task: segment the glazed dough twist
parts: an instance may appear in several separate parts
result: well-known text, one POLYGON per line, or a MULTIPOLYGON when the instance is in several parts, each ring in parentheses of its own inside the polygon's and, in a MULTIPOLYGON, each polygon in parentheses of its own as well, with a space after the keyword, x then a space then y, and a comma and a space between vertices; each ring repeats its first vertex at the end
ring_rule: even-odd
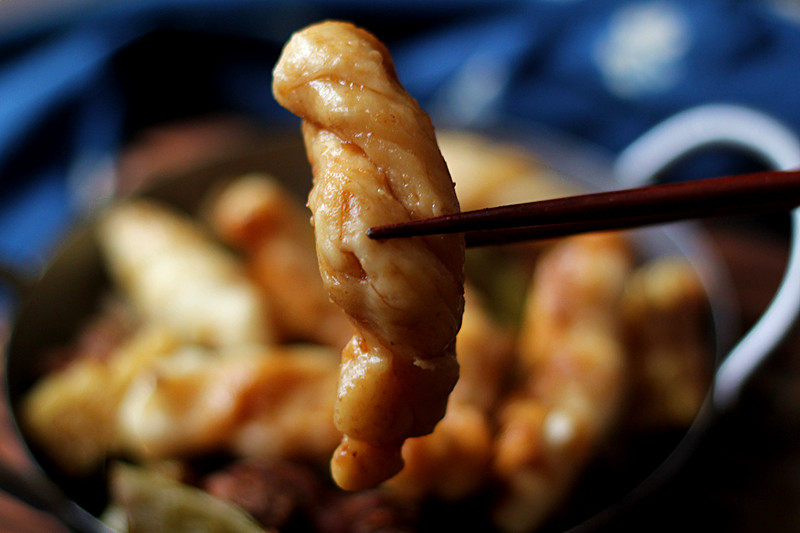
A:
POLYGON ((343 351, 335 423, 345 435, 332 460, 332 475, 344 489, 358 490, 376 485, 401 470, 400 448, 405 438, 430 433, 445 413, 447 398, 459 375, 454 342, 463 314, 464 244, 461 236, 439 236, 378 242, 367 238, 365 231, 372 226, 459 212, 451 177, 438 149, 430 119, 400 85, 387 49, 372 35, 348 23, 324 22, 297 32, 287 44, 274 71, 273 92, 279 103, 303 119, 303 132, 315 183, 308 202, 313 214, 320 271, 330 297, 348 314, 357 332, 343 351))

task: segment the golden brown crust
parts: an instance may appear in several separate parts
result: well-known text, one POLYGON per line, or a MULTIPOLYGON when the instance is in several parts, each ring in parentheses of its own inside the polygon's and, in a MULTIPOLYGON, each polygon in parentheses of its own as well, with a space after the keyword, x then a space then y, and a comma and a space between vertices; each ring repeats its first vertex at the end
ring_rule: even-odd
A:
POLYGON ((516 395, 507 399, 500 412, 494 464, 495 472, 507 483, 508 491, 496 511, 496 520, 503 529, 514 531, 529 530, 539 523, 564 496, 588 458, 616 421, 627 385, 627 362, 620 317, 620 305, 624 284, 630 274, 631 260, 625 241, 618 234, 598 234, 567 239, 546 252, 539 261, 529 293, 519 348, 522 363, 527 374, 526 381, 516 395))
POLYGON ((369 239, 365 231, 372 226, 459 212, 453 184, 437 145, 431 121, 400 85, 387 50, 375 37, 348 23, 324 22, 297 32, 287 44, 274 71, 273 91, 280 104, 304 119, 303 133, 315 180, 308 202, 313 214, 320 271, 331 299, 346 312, 358 331, 343 352, 335 422, 346 436, 332 460, 332 476, 343 488, 355 490, 371 487, 395 474, 402 465, 400 449, 405 438, 430 433, 444 414, 448 395, 459 376, 454 347, 463 312, 464 244, 461 236, 438 236, 380 242, 369 239))
POLYGON ((279 310, 273 317, 278 338, 282 341, 314 341, 340 349, 345 345, 352 333, 353 328, 342 311, 330 302, 321 281, 313 246, 313 232, 308 223, 308 214, 275 179, 263 174, 248 174, 230 183, 217 194, 210 206, 208 218, 216 233, 227 243, 243 252, 248 273, 274 307, 279 310))

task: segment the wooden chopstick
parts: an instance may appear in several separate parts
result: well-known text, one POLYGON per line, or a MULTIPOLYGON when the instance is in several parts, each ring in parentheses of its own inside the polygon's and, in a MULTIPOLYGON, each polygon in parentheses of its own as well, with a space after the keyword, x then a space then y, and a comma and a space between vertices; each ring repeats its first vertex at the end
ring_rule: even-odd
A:
MULTIPOLYGON (((629 229, 684 220, 743 214, 738 207, 736 208, 674 212, 661 215, 644 216, 615 219, 590 220, 571 223, 564 223, 525 227, 490 230, 477 230, 464 233, 467 247, 474 247, 506 244, 534 240, 542 240, 594 232, 629 229)), ((800 200, 787 203, 761 204, 748 210, 747 214, 761 214, 790 209, 800 204, 800 200)))
POLYGON ((696 218, 731 215, 742 215, 789 209, 800 205, 800 170, 787 171, 769 171, 600 193, 575 196, 485 209, 370 228, 367 233, 371 238, 380 239, 464 232, 468 246, 479 246, 558 237, 595 231, 616 230, 696 218))

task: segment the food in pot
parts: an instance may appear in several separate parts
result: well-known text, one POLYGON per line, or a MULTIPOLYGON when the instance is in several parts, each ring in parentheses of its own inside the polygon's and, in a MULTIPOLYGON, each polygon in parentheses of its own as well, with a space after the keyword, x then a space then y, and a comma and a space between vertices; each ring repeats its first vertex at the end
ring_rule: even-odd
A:
POLYGON ((173 209, 151 202, 134 201, 113 207, 103 216, 98 233, 111 276, 125 291, 128 298, 145 318, 165 324, 188 341, 213 346, 266 342, 272 339, 266 304, 233 256, 209 238, 201 228, 173 209))
POLYGON ((496 511, 497 520, 508 530, 525 531, 540 521, 548 510, 558 504, 598 443, 603 439, 619 415, 626 386, 627 373, 620 307, 623 290, 631 269, 631 259, 627 243, 614 233, 569 238, 547 251, 539 261, 523 318, 518 350, 524 376, 517 392, 500 408, 497 447, 494 467, 498 476, 507 480, 507 492, 496 511))
MULTIPOLYGON (((643 261, 625 234, 589 235, 503 249, 472 250, 466 254, 466 291, 461 318, 461 239, 437 237, 375 242, 362 235, 369 225, 457 210, 427 119, 400 92, 380 43, 350 26, 333 25, 353 38, 352 55, 369 50, 359 68, 389 77, 375 80, 391 98, 368 92, 360 103, 393 101, 407 130, 380 123, 356 138, 367 118, 348 107, 331 111, 328 100, 304 111, 318 119, 304 128, 317 182, 311 197, 323 283, 314 277, 314 245, 300 204, 273 178, 253 173, 231 181, 225 175, 193 216, 143 198, 112 207, 101 221, 100 239, 115 299, 132 315, 120 321, 119 307, 104 305, 27 394, 20 417, 26 435, 68 474, 95 474, 113 460, 124 465, 111 468, 109 523, 122 530, 173 529, 189 523, 232 531, 413 531, 455 527, 516 531, 536 529, 560 511, 571 513, 571 496, 608 447, 622 452, 633 437, 687 425, 699 407, 707 384, 706 302, 698 277, 686 263, 669 259, 643 261), (373 490, 343 492, 331 479, 330 458, 350 424, 333 425, 339 387, 358 368, 389 387, 390 402, 379 405, 364 397, 356 404, 367 409, 367 436, 390 437, 393 449, 412 433, 431 433, 406 439, 400 450, 405 468, 373 490), (352 317, 360 333, 344 352, 356 358, 382 346, 366 366, 351 365, 340 382, 338 353, 351 328, 324 286, 352 317), (391 189, 400 182, 376 170, 388 166, 408 172, 409 188, 391 189), (404 425, 378 415, 399 410, 426 420, 404 425), (383 152, 393 143, 403 148, 390 156, 383 152), (455 356, 462 371, 450 396, 456 372, 455 356), (371 372, 400 368, 399 376, 371 372)), ((462 133, 445 131, 439 137, 463 202, 476 209, 506 198, 527 202, 568 187, 521 148, 462 133), (484 189, 472 168, 497 169, 503 177, 484 189)), ((352 97, 351 87, 307 80, 293 105, 308 106, 314 83, 324 97, 352 97)), ((389 467, 347 478, 367 486, 400 466, 392 453, 389 467)), ((306 42, 338 48, 321 34, 306 42)))
POLYGON ((240 177, 226 185, 212 201, 209 210, 210 223, 220 238, 243 253, 249 274, 277 310, 273 318, 277 335, 282 342, 301 339, 311 340, 341 349, 352 335, 352 327, 343 312, 329 300, 322 286, 313 243, 314 237, 307 212, 272 178, 259 174, 240 177))

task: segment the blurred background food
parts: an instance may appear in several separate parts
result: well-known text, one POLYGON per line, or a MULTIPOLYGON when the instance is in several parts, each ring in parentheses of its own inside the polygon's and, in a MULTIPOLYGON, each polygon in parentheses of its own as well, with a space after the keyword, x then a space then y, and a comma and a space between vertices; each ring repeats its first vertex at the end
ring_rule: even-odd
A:
MULTIPOLYGON (((133 5, 85 0, 60 3, 11 0, 0 7, 0 260, 29 273, 42 266, 70 223, 107 199, 169 174, 252 149, 268 130, 296 125, 268 96, 269 71, 290 32, 326 16, 351 20, 371 30, 391 47, 403 83, 439 125, 496 125, 509 115, 582 138, 604 150, 616 153, 658 121, 695 104, 722 101, 745 104, 771 113, 798 132, 800 125, 797 85, 800 38, 797 4, 788 0, 756 3, 666 0, 480 3, 305 2, 149 2, 133 5)), ((747 388, 735 412, 715 425, 689 464, 671 483, 620 519, 640 527, 702 525, 747 530, 796 530, 800 525, 800 442, 796 332, 747 388)), ((230 246, 204 260, 202 284, 241 279, 223 291, 225 301, 252 320, 244 331, 232 331, 223 323, 186 333, 208 345, 246 332, 284 342, 301 339, 334 346, 341 335, 341 319, 314 295, 312 270, 303 267, 307 251, 294 223, 282 225, 280 219, 303 218, 302 209, 265 218, 281 191, 244 182, 245 193, 220 189, 218 203, 201 214, 218 232, 183 232, 181 255, 153 268, 154 283, 169 287, 169 276, 217 237, 230 246), (252 325, 272 311, 251 295, 264 292, 283 309, 259 332, 252 325), (287 283, 269 283, 292 272, 295 288, 309 291, 303 298, 280 298, 287 283), (239 193, 252 202, 233 217, 223 202, 239 193), (314 326, 297 319, 310 309, 321 319, 314 326), (229 257, 245 257, 245 267, 234 265, 229 257)), ((693 361, 699 350, 689 318, 702 303, 679 265, 665 262, 636 271, 622 289, 621 342, 644 355, 634 363, 648 384, 628 383, 657 414, 636 423, 684 424, 697 399, 693 361), (666 401, 663 395, 675 382, 686 386, 666 401), (663 353, 679 354, 665 366, 663 353)), ((128 339, 148 312, 164 313, 164 321, 186 318, 170 314, 123 265, 138 260, 121 250, 115 263, 126 298, 112 298, 74 346, 62 347, 51 357, 54 370, 79 353, 86 362, 70 379, 92 383, 93 367, 124 351, 141 351, 137 365, 173 341, 157 331, 148 332, 131 347, 128 339)), ((776 288, 785 258, 785 216, 710 222, 716 244, 730 266, 745 326, 758 316, 776 288)), ((509 147, 485 146, 472 137, 442 135, 442 152, 452 151, 453 174, 464 176, 459 191, 465 208, 508 202, 532 183, 514 178, 536 163, 509 147), (491 188, 479 180, 490 176, 491 188)), ((523 300, 521 276, 509 275, 498 288, 476 274, 474 292, 501 291, 517 302, 500 309, 490 300, 464 319, 484 333, 463 338, 498 358, 474 361, 476 374, 491 373, 515 340, 495 332, 524 305, 545 305, 523 300)), ((192 395, 180 382, 191 375, 210 385, 217 371, 268 376, 271 371, 252 362, 254 354, 233 354, 228 370, 208 367, 204 350, 174 353, 164 367, 165 385, 192 395)), ((714 151, 675 167, 665 179, 679 179, 759 168, 759 161, 714 151)), ((128 434, 153 439, 157 451, 177 447, 159 432, 160 409, 170 409, 155 391, 135 393, 127 408, 156 420, 151 427, 128 427, 128 434)), ((241 437, 224 444, 241 452, 248 442, 272 442, 264 427, 280 427, 288 411, 272 420, 242 421, 241 437)), ((368 495, 328 509, 321 520, 340 520, 386 505, 378 496, 368 495)), ((12 530, 40 530, 43 519, 3 499, 0 514, 12 530)), ((279 465, 246 465, 230 474, 258 479, 302 478, 302 472, 275 472, 279 465)), ((456 390, 463 403, 487 409, 497 394, 490 379, 477 390, 456 390)), ((120 442, 98 434, 96 442, 79 450, 74 464, 90 464, 120 442)), ((111 396, 128 389, 135 369, 119 363, 118 376, 103 392, 111 396)), ((467 414, 448 420, 456 433, 481 430, 480 417, 467 414)), ((536 195, 549 196, 572 190, 555 178, 536 183, 536 195)), ((419 478, 405 487, 406 492, 430 491, 445 496, 450 489, 419 478)), ((523 393, 517 402, 495 413, 518 411, 536 422, 538 414, 523 393)), ((211 437, 202 427, 186 427, 188 446, 206 445, 211 437)), ((80 396, 81 386, 73 393, 93 416, 110 416, 94 400, 80 396)), ((299 374, 315 373, 318 353, 302 353, 299 374)), ((10 460, 24 461, 10 436, 0 441, 10 460)), ((509 463, 524 460, 525 453, 509 443, 509 463)), ((202 486, 225 492, 224 476, 202 486)), ((3 307, 8 317, 14 299, 5 294, 3 307)), ((301 501, 318 489, 299 489, 301 501)), ((502 261, 519 266, 510 250, 502 261)), ((258 385, 239 383, 238 394, 258 385)), ((314 401, 295 390, 296 401, 314 401)), ((480 457, 480 446, 462 452, 480 457)))
MULTIPOLYGON (((622 234, 589 235, 470 254, 468 270, 479 280, 518 278, 524 300, 518 306, 487 306, 486 302, 514 301, 502 284, 467 287, 465 316, 456 344, 461 373, 444 418, 431 435, 412 439, 403 446, 404 470, 377 490, 351 495, 333 487, 327 463, 341 436, 333 424, 339 352, 353 328, 325 298, 300 201, 277 178, 252 172, 212 186, 193 215, 147 198, 123 200, 103 211, 95 232, 111 283, 95 315, 66 347, 55 347, 45 371, 22 400, 20 423, 33 445, 70 476, 107 475, 112 501, 103 516, 131 527, 169 527, 175 520, 234 521, 236 531, 256 526, 292 531, 333 527, 327 513, 340 513, 355 502, 366 515, 381 514, 393 528, 430 530, 445 522, 479 524, 505 531, 530 531, 558 515, 562 524, 584 519, 619 498, 663 459, 662 448, 636 450, 644 460, 626 467, 617 461, 647 439, 662 439, 669 448, 694 420, 708 387, 713 349, 705 291, 690 264, 682 258, 647 258, 622 234), (244 509, 237 519, 220 503, 207 510, 201 488, 244 509), (584 471, 592 463, 616 470, 617 483, 584 471), (589 505, 575 505, 570 495, 576 488, 589 505), (174 490, 175 498, 160 502, 155 493, 174 490), (284 500, 291 502, 292 512, 272 509, 284 500), (301 496, 311 484, 315 497, 301 496)), ((465 186, 464 201, 481 209, 503 196, 531 199, 575 188, 546 168, 522 147, 445 129, 446 146, 471 146, 471 150, 445 150, 456 181, 465 186), (475 187, 479 174, 460 176, 458 168, 512 167, 514 172, 498 172, 492 188, 475 187)), ((341 522, 334 529, 355 529, 341 522)))

